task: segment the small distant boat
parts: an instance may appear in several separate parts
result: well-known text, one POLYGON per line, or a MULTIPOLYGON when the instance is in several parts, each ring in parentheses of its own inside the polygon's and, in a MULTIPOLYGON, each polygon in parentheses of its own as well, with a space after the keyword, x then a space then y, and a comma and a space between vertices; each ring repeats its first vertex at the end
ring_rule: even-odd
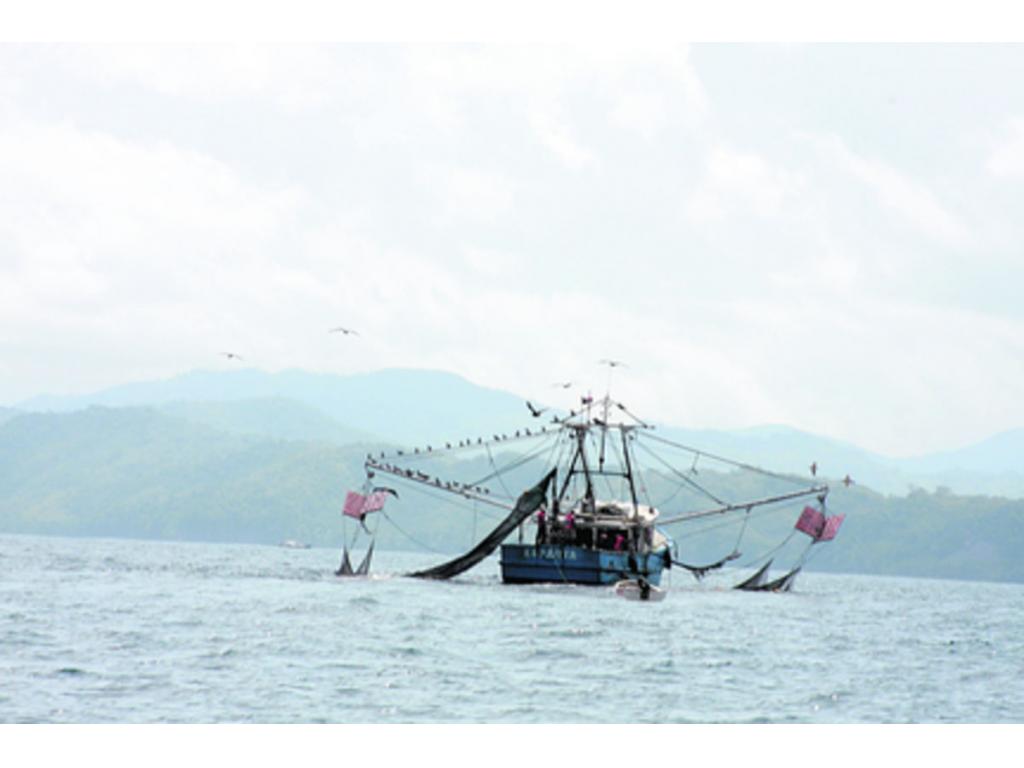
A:
POLYGON ((659 601, 664 599, 666 592, 658 587, 651 584, 643 580, 622 580, 615 584, 614 590, 617 595, 626 599, 632 600, 653 601, 659 601))
POLYGON ((310 549, 310 544, 292 539, 288 539, 281 542, 280 546, 289 549, 310 549))

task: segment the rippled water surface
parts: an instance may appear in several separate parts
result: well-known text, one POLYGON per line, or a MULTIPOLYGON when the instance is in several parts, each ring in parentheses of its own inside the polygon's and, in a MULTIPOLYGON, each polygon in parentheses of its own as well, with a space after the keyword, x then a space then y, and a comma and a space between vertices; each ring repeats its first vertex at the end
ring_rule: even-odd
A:
POLYGON ((792 594, 778 595, 730 591, 738 576, 727 573, 699 586, 686 573, 671 572, 668 597, 660 603, 628 602, 599 587, 501 585, 495 558, 453 582, 425 582, 396 575, 438 559, 398 552, 378 552, 370 579, 336 579, 338 552, 255 546, 0 536, 0 722, 446 722, 1024 722, 1024 586, 802 573, 792 594))

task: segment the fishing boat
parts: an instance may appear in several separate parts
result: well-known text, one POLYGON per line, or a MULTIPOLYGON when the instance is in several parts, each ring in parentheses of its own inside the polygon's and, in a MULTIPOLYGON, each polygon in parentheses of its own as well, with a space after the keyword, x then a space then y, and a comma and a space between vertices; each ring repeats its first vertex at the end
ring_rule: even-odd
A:
MULTIPOLYGON (((503 434, 366 456, 366 481, 361 491, 349 491, 343 511, 371 538, 368 552, 357 570, 350 565, 348 538, 338 575, 367 574, 375 535, 366 524, 371 514, 384 511, 385 503, 400 496, 397 488, 378 484, 385 475, 410 487, 503 511, 504 517, 466 552, 443 563, 406 575, 430 579, 449 579, 464 573, 498 551, 501 580, 509 584, 558 583, 615 587, 616 594, 648 600, 667 570, 678 566, 699 579, 739 559, 744 532, 756 514, 815 499, 817 507, 805 506, 789 538, 798 531, 811 537, 810 546, 784 576, 768 580, 768 569, 779 546, 766 552, 766 562, 755 574, 735 585, 738 589, 788 592, 814 544, 833 539, 844 516, 825 513, 828 486, 815 480, 766 470, 691 447, 662 436, 609 395, 596 401, 589 395, 581 399, 581 409, 554 416, 545 426, 503 434), (742 526, 732 547, 696 565, 682 558, 678 541, 669 532, 670 527, 730 517, 742 526), (750 498, 737 498, 736 489, 767 488, 768 481, 791 486, 750 498), (508 491, 532 472, 544 473, 517 496, 508 491), (441 471, 481 471, 484 475, 442 479, 441 471), (662 516, 661 509, 669 503, 678 508, 688 501, 690 508, 662 516), (755 475, 761 484, 741 483, 740 475, 755 475), (655 447, 674 453, 675 463, 659 455, 655 447), (667 498, 657 504, 652 497, 656 491, 667 498)), ((534 419, 545 411, 527 403, 534 419)))

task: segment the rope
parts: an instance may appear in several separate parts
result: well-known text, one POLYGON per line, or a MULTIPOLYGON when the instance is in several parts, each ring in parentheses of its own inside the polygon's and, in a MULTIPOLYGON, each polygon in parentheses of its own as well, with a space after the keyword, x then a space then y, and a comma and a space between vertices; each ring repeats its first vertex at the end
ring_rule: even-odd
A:
POLYGON ((509 491, 502 478, 502 472, 497 467, 489 446, 486 446, 486 451, 491 467, 495 470, 493 474, 472 483, 472 485, 479 485, 493 478, 496 478, 504 491, 507 497, 511 499, 511 492, 509 491))
MULTIPOLYGON (((714 523, 690 532, 690 538, 696 537, 705 533, 737 524, 735 518, 714 523)), ((786 511, 791 509, 791 507, 782 506, 774 507, 767 505, 759 505, 757 508, 751 507, 747 513, 750 516, 771 514, 786 511)), ((676 521, 665 525, 675 525, 685 521, 676 521)))
MULTIPOLYGON (((461 511, 466 511, 470 510, 469 503, 476 504, 477 499, 466 499, 462 497, 462 501, 456 499, 450 494, 443 494, 433 491, 437 487, 431 486, 426 486, 416 483, 409 485, 403 485, 402 487, 433 499, 439 502, 456 508, 461 511)), ((480 512, 486 517, 492 520, 500 519, 488 512, 480 512)))
POLYGON ((793 537, 798 532, 794 529, 790 533, 779 545, 765 553, 744 563, 740 564, 740 567, 748 567, 754 564, 767 560, 769 556, 773 555, 783 548, 793 537))
POLYGON ((728 503, 723 501, 691 479, 689 478, 652 451, 651 449, 638 442, 638 446, 656 459, 686 483, 701 493, 717 503, 723 505, 728 503))
POLYGON ((650 433, 643 433, 644 437, 685 451, 689 453, 707 457, 730 465, 766 476, 804 486, 808 483, 804 479, 791 475, 773 472, 756 466, 733 460, 710 453, 703 450, 684 445, 650 433))
POLYGON ((475 443, 470 440, 461 446, 448 444, 436 447, 431 445, 430 450, 417 448, 396 450, 378 457, 379 461, 388 460, 395 461, 400 460, 407 463, 435 457, 441 455, 480 449, 487 446, 502 443, 531 440, 550 437, 558 431, 533 431, 525 435, 526 429, 522 429, 520 436, 510 435, 497 440, 491 439, 475 443))
POLYGON ((501 474, 511 471, 531 461, 539 456, 548 446, 546 442, 537 449, 529 453, 506 466, 501 469, 498 468, 490 451, 490 447, 484 444, 491 466, 496 471, 469 484, 472 485, 478 485, 497 477, 503 488, 510 498, 514 498, 501 480, 501 474))
POLYGON ((425 549, 433 554, 445 554, 418 540, 403 529, 389 517, 383 510, 381 513, 396 530, 412 542, 423 549, 425 549))
POLYGON ((738 552, 741 541, 747 527, 751 513, 752 507, 747 507, 746 513, 739 533, 733 549, 734 552, 738 552))
POLYGON ((475 500, 473 503, 473 522, 471 540, 470 547, 476 542, 477 516, 478 518, 478 505, 475 500))

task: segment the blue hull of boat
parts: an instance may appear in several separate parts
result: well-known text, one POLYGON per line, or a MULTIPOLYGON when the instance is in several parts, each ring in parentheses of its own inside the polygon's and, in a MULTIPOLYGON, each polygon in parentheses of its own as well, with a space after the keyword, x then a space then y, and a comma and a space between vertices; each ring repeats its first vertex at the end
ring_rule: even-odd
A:
POLYGON ((500 563, 503 583, 567 583, 597 585, 611 585, 623 579, 635 579, 642 576, 651 584, 658 586, 666 561, 664 548, 644 555, 631 556, 625 552, 588 549, 572 545, 548 545, 506 544, 501 547, 500 563))

